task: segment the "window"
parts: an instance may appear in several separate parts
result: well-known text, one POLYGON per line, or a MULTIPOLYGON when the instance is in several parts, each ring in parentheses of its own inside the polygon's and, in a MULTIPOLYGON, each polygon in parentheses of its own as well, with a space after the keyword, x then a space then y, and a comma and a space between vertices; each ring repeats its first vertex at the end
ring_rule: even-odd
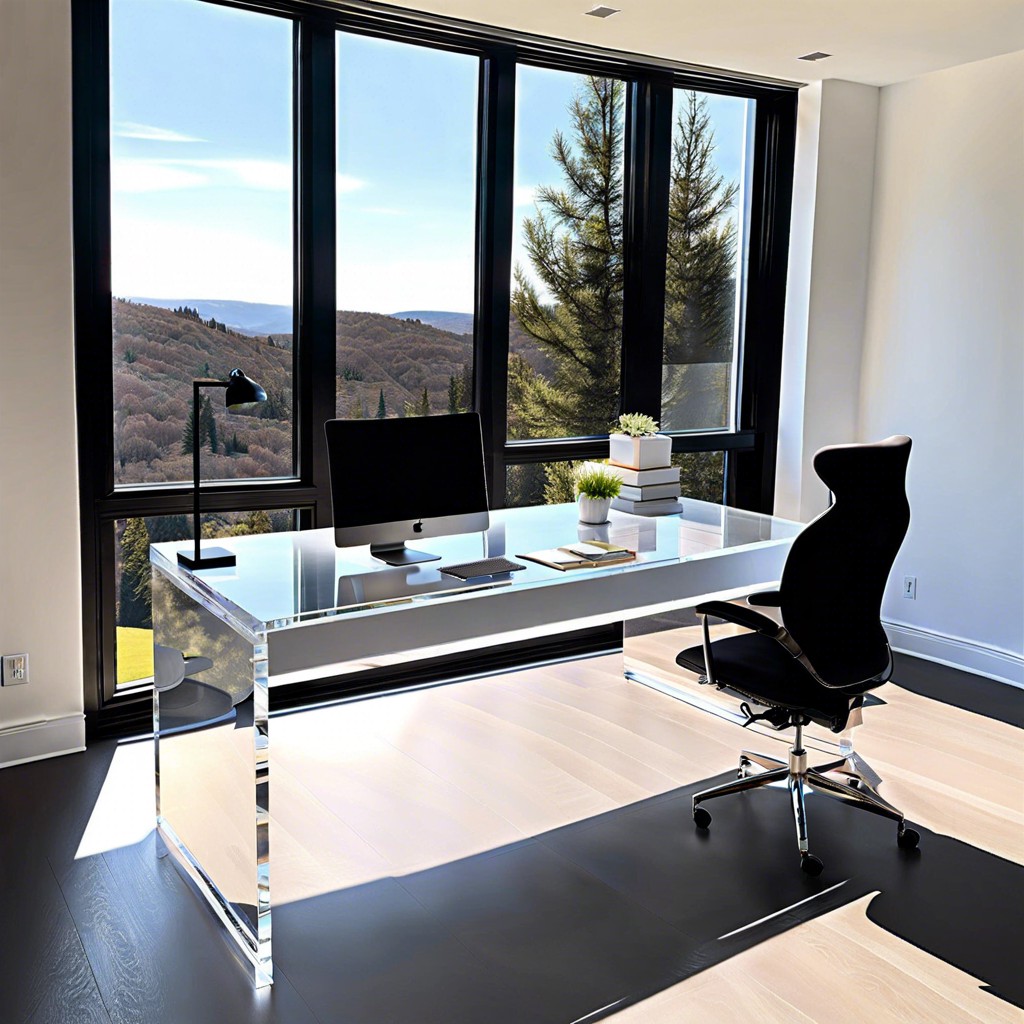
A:
POLYGON ((337 34, 337 408, 338 418, 407 416, 464 411, 472 406, 474 302, 476 131, 479 60, 473 56, 342 32, 337 34))
POLYGON ((746 218, 742 216, 749 189, 747 138, 753 104, 748 99, 676 89, 673 95, 671 166, 669 184, 663 371, 661 391, 661 426, 670 432, 733 428, 735 420, 736 362, 742 310, 746 218))
POLYGON ((144 604, 145 538, 188 536, 192 471, 186 441, 201 436, 204 522, 220 530, 330 526, 330 485, 323 422, 333 417, 413 416, 473 408, 482 414, 489 493, 496 507, 570 498, 571 466, 607 454, 606 429, 622 410, 648 413, 670 431, 686 494, 762 510, 772 503, 796 90, 598 52, 582 55, 559 43, 500 38, 494 31, 427 15, 310 3, 249 0, 73 0, 75 300, 85 651, 90 722, 146 713, 138 682, 147 678, 144 604), (206 391, 193 425, 190 382, 224 375, 236 365, 266 388, 270 401, 246 415, 228 413, 217 390, 206 391))
POLYGON ((623 206, 625 83, 617 79, 585 75, 523 65, 518 69, 515 139, 513 274, 509 336, 507 436, 511 439, 572 437, 606 433, 619 412, 623 295, 623 206))
POLYGON ((117 486, 191 481, 192 380, 198 377, 224 378, 237 365, 265 387, 269 400, 253 415, 232 415, 204 396, 201 417, 204 479, 287 477, 294 474, 292 423, 292 32, 290 22, 189 0, 113 0, 111 11, 110 187, 114 432, 114 479, 117 486))

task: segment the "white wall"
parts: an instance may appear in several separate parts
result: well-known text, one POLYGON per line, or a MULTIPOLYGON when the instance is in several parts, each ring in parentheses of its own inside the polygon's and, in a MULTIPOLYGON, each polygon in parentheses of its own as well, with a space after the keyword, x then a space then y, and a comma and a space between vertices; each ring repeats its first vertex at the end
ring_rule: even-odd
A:
POLYGON ((806 522, 827 507, 828 491, 815 475, 811 462, 814 452, 824 445, 847 442, 857 436, 860 370, 867 285, 879 88, 831 79, 805 87, 799 95, 793 214, 787 289, 775 511, 780 515, 806 522))
POLYGON ((935 73, 881 90, 867 311, 859 392, 859 436, 865 440, 903 431, 915 439, 910 468, 911 528, 895 567, 882 614, 901 625, 894 642, 921 652, 1017 680, 1024 672, 1024 450, 1024 51, 935 73), (902 600, 898 585, 904 574, 918 576, 917 601, 902 600))
POLYGON ((0 764, 84 746, 83 687, 72 315, 70 4, 63 0, 0 0, 0 653, 29 653, 31 676, 29 685, 0 688, 0 764))

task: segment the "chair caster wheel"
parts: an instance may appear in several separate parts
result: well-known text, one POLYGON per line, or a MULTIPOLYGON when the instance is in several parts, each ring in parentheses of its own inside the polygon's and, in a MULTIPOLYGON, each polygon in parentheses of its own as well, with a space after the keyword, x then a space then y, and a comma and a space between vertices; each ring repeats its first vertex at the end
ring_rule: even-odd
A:
POLYGON ((920 835, 918 831, 910 827, 904 826, 898 831, 897 840, 899 848, 905 850, 911 850, 916 849, 920 841, 920 835))
POLYGON ((708 829, 712 821, 712 817, 709 811, 702 807, 698 806, 693 810, 693 821, 697 827, 704 830, 708 829))
POLYGON ((812 877, 816 877, 820 875, 823 869, 823 862, 815 856, 810 854, 805 854, 801 856, 801 869, 807 874, 812 877))
POLYGON ((737 779, 741 780, 748 777, 747 772, 751 765, 751 762, 746 758, 742 758, 741 757, 736 775, 737 779))

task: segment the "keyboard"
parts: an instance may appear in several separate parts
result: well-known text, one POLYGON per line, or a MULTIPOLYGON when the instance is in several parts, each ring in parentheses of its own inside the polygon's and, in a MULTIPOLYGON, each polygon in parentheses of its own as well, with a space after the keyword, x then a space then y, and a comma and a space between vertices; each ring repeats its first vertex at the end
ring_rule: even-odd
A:
POLYGON ((439 572, 464 580, 522 570, 527 567, 502 557, 494 557, 476 561, 458 564, 447 565, 439 567, 439 572))

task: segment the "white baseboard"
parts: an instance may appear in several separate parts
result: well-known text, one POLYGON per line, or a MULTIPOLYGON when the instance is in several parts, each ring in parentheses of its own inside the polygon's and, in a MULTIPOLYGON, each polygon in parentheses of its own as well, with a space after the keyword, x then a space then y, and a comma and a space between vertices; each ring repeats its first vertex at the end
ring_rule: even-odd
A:
POLYGON ((80 713, 40 722, 0 729, 0 769, 41 759, 85 750, 85 715, 80 713))
POLYGON ((893 650, 936 662, 1019 687, 1024 689, 1024 657, 1006 650, 957 637, 948 636, 900 622, 883 621, 893 650))

